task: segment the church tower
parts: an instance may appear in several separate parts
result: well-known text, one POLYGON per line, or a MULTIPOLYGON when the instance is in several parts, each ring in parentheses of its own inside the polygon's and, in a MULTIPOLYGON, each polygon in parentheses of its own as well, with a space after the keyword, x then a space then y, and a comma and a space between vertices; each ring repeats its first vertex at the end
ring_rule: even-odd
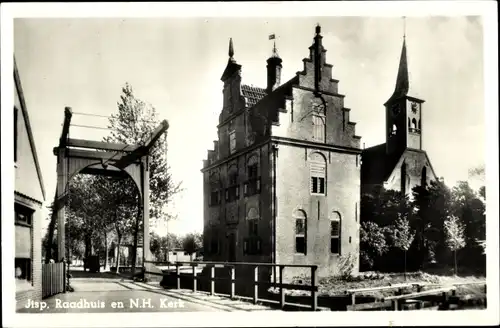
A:
POLYGON ((408 66, 406 43, 406 37, 404 37, 395 88, 394 93, 384 105, 386 109, 386 151, 388 155, 397 153, 401 153, 408 148, 422 150, 422 117, 421 113, 424 100, 411 96, 408 66))

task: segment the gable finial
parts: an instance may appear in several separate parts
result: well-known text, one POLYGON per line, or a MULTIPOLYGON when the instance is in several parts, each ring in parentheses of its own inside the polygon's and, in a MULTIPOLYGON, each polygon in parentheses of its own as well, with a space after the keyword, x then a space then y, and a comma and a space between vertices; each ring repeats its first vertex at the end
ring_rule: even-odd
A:
POLYGON ((406 16, 403 16, 403 37, 405 40, 406 36, 406 16))
POLYGON ((231 59, 232 59, 234 55, 234 51, 232 38, 230 38, 229 45, 229 49, 228 54, 230 58, 231 59))
POLYGON ((318 36, 321 32, 321 27, 319 23, 317 23, 316 28, 316 34, 318 34, 318 36))

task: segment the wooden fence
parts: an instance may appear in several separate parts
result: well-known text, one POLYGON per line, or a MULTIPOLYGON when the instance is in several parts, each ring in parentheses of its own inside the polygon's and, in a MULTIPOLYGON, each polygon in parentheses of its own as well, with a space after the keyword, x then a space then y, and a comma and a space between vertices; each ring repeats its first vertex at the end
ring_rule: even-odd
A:
POLYGON ((64 262, 54 263, 42 264, 42 299, 65 291, 65 273, 66 267, 64 262))
MULTIPOLYGON (((215 295, 215 282, 228 284, 230 292, 230 298, 234 299, 236 296, 236 283, 244 285, 253 285, 253 303, 255 304, 261 301, 271 301, 263 298, 259 298, 259 286, 273 287, 279 289, 279 302, 280 308, 285 308, 285 289, 290 290, 302 290, 311 292, 310 306, 311 310, 318 311, 317 298, 318 289, 317 282, 317 265, 292 265, 261 263, 235 262, 159 262, 147 261, 146 263, 162 266, 172 266, 176 268, 173 274, 176 279, 176 288, 181 290, 181 276, 189 277, 193 280, 192 290, 197 292, 197 280, 206 280, 210 281, 210 294, 215 295), (283 282, 283 274, 286 267, 303 268, 310 268, 311 285, 306 285, 292 284, 283 282), (279 272, 279 282, 274 282, 267 280, 259 280, 259 268, 270 268, 279 272), (237 279, 235 274, 236 272, 235 267, 242 267, 248 270, 253 270, 253 279, 243 278, 237 279), (215 268, 225 268, 229 269, 230 273, 229 277, 215 277, 215 268), (197 276, 198 268, 210 268, 210 276, 197 276), (181 266, 191 267, 191 275, 181 275, 181 266)), ((169 273, 160 274, 155 272, 145 271, 146 274, 157 275, 168 275, 169 273)))
POLYGON ((486 281, 480 281, 478 282, 471 282, 453 283, 448 286, 443 286, 442 284, 424 283, 411 283, 369 288, 346 290, 345 293, 351 297, 351 305, 347 306, 348 311, 378 310, 383 309, 390 309, 396 311, 403 310, 403 305, 415 304, 417 309, 422 309, 424 300, 432 300, 432 303, 440 303, 443 309, 448 309, 451 304, 457 304, 462 303, 470 298, 475 298, 471 295, 467 295, 464 298, 456 296, 456 291, 458 287, 468 285, 483 285, 486 294, 486 281), (396 295, 383 297, 379 298, 373 302, 368 303, 356 304, 356 295, 391 290, 397 290, 396 295), (403 293, 404 289, 416 287, 416 292, 403 293), (432 288, 424 291, 423 288, 432 288))

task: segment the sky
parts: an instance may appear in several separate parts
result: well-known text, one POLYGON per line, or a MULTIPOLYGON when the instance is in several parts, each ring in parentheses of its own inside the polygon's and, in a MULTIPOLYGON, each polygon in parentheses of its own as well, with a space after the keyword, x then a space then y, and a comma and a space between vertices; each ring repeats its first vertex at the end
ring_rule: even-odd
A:
MULTIPOLYGON (((356 123, 356 134, 362 137, 361 143, 368 147, 385 142, 385 114, 383 104, 391 95, 394 89, 404 32, 406 36, 411 95, 425 100, 422 110, 423 148, 427 152, 436 173, 452 186, 459 180, 468 180, 470 170, 485 165, 485 129, 483 66, 483 32, 481 19, 476 17, 436 17, 406 17, 406 30, 400 17, 342 17, 164 18, 42 18, 18 18, 14 20, 14 49, 46 189, 48 204, 52 199, 56 184, 56 159, 52 152, 60 137, 65 106, 71 106, 74 112, 110 115, 116 112, 122 85, 130 83, 137 97, 153 105, 159 113, 160 119, 167 119, 171 125, 168 131, 168 160, 175 180, 182 181, 184 192, 173 199, 171 210, 179 218, 155 229, 162 235, 166 231, 182 234, 203 229, 202 162, 217 136, 218 116, 222 108, 222 84, 220 78, 227 63, 229 37, 233 39, 234 57, 242 67, 242 83, 266 87, 266 59, 271 55, 272 43, 267 36, 275 33, 278 52, 283 61, 282 82, 287 81, 303 68, 302 59, 308 56, 317 22, 321 25, 327 63, 333 64, 333 78, 340 80, 338 93, 345 94, 344 106, 351 108, 350 119, 356 123)), ((108 131, 70 127, 70 137, 100 140, 108 131)), ((106 127, 106 118, 87 117, 75 114, 71 123, 106 127)), ((480 175, 476 188, 485 180, 480 175)))

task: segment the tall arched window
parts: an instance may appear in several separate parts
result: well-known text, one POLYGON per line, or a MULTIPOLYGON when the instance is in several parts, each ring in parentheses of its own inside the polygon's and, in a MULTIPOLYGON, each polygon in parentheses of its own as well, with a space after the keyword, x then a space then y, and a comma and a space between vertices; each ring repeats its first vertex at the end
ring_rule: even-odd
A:
POLYGON ((427 169, 425 165, 422 169, 421 182, 421 186, 424 187, 427 185, 427 169))
POLYGON ((321 154, 317 153, 313 153, 310 158, 310 172, 311 184, 310 186, 311 194, 320 195, 326 195, 326 159, 321 154))
POLYGON ((295 221, 295 252, 301 254, 306 254, 307 246, 307 222, 306 213, 302 210, 296 210, 293 214, 293 218, 295 221))
POLYGON ((220 204, 221 196, 221 186, 219 174, 217 171, 214 171, 210 173, 210 195, 209 206, 216 206, 220 204))
POLYGON ((412 129, 415 130, 417 129, 417 122, 415 118, 412 119, 412 123, 411 126, 412 124, 412 129))
POLYGON ((254 155, 248 159, 247 164, 247 181, 244 186, 244 195, 249 196, 256 194, 260 192, 260 175, 258 161, 258 157, 254 155))
POLYGON ((252 207, 248 210, 246 219, 248 228, 248 235, 245 239, 243 245, 243 250, 244 254, 251 255, 260 254, 261 250, 261 240, 258 231, 259 213, 257 209, 252 207))
POLYGON ((228 169, 228 187, 226 190, 226 202, 230 202, 234 201, 239 198, 238 174, 237 166, 235 165, 231 165, 228 169))
POLYGON ((392 126, 391 133, 392 135, 396 135, 397 133, 397 128, 396 124, 393 124, 392 126))
POLYGON ((335 211, 331 213, 330 220, 330 250, 332 254, 340 254, 341 244, 341 218, 339 213, 335 211))
POLYGON ((313 104, 313 113, 312 117, 313 123, 313 137, 314 141, 319 142, 325 142, 325 136, 326 118, 324 106, 319 104, 313 104))

